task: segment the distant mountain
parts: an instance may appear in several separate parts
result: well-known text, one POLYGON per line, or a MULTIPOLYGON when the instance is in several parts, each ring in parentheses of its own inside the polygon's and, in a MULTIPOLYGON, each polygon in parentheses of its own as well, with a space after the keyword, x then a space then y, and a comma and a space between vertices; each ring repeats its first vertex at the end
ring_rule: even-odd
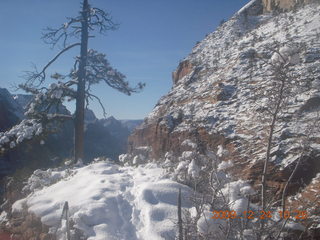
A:
MULTIPOLYGON (((73 130, 71 121, 68 121, 63 124, 61 131, 50 135, 46 137, 44 143, 40 137, 36 137, 28 142, 22 143, 16 147, 5 152, 5 154, 0 157, 0 177, 11 173, 20 168, 31 169, 47 167, 56 165, 64 158, 69 156, 73 140, 73 130)), ((0 88, 0 133, 8 130, 25 118, 24 114, 26 106, 31 100, 33 96, 20 94, 18 95, 11 95, 7 89, 0 88)), ((66 113, 66 108, 61 107, 62 112, 66 113)))
POLYGON ((119 155, 127 151, 127 141, 128 137, 132 132, 135 127, 142 121, 138 120, 127 120, 124 122, 116 119, 112 116, 108 118, 104 119, 97 119, 92 116, 93 112, 89 111, 87 116, 91 116, 90 118, 86 117, 87 121, 90 119, 91 123, 90 122, 86 124, 85 141, 85 157, 87 160, 91 160, 96 157, 102 156, 106 156, 111 158, 117 160, 119 155))
POLYGON ((89 109, 85 109, 84 119, 85 123, 85 124, 94 123, 97 121, 98 121, 98 120, 95 115, 93 111, 89 109))
POLYGON ((132 133, 135 128, 140 125, 143 121, 144 120, 118 120, 112 116, 111 117, 104 119, 99 120, 103 125, 103 126, 107 128, 111 135, 122 138, 123 138, 125 135, 127 139, 128 134, 132 133))
MULTIPOLYGON (((5 131, 9 129, 13 126, 17 124, 22 120, 23 116, 23 110, 21 106, 15 102, 15 101, 7 89, 0 88, 0 132, 5 131)), ((3 156, 0 156, 0 177, 5 175, 11 172, 15 168, 16 162, 19 158, 19 154, 18 151, 11 151, 3 156)))
MULTIPOLYGON (((61 127, 61 131, 50 135, 46 138, 44 144, 40 146, 40 140, 34 140, 23 144, 15 149, 10 150, 6 155, 0 158, 0 174, 5 175, 13 171, 18 168, 27 167, 32 169, 50 166, 55 164, 59 164, 63 159, 72 157, 73 153, 73 134, 74 132, 72 120, 67 120, 61 127), (42 159, 53 160, 45 163, 42 159)), ((135 125, 136 120, 132 121, 126 120, 124 124, 113 117, 105 119, 97 119, 93 111, 89 109, 85 109, 85 162, 93 161, 93 158, 102 156, 111 158, 117 161, 119 154, 126 153, 127 147, 127 139, 135 125)), ((22 94, 11 95, 7 89, 0 88, 0 131, 6 131, 18 123, 25 118, 24 113, 28 104, 32 99, 32 95, 22 94)), ((67 114, 71 114, 65 106, 61 105, 58 110, 59 113, 67 114)), ((51 112, 56 112, 56 108, 52 108, 51 112)))
POLYGON ((23 113, 24 111, 20 104, 16 102, 14 98, 12 96, 7 89, 3 88, 0 88, 0 112, 2 113, 0 116, 0 131, 2 131, 13 125, 11 124, 15 124, 23 118, 23 113))
POLYGON ((28 94, 15 94, 17 95, 13 95, 14 100, 25 110, 28 105, 32 100, 33 96, 28 94))
POLYGON ((119 120, 122 124, 123 126, 127 127, 130 132, 133 132, 135 128, 136 128, 143 123, 143 120, 119 120))

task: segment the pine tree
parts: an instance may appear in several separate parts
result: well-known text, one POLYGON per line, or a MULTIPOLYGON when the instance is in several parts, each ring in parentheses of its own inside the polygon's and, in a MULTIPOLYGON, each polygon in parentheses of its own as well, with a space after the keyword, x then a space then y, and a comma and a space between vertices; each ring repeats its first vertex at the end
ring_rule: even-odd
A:
MULTIPOLYGON (((74 127, 75 131, 74 142, 74 161, 82 160, 84 155, 84 113, 89 101, 94 99, 98 101, 103 110, 104 115, 106 115, 104 107, 98 97, 91 92, 91 85, 104 82, 109 86, 127 95, 141 91, 146 84, 140 82, 136 87, 131 87, 122 73, 111 67, 105 55, 94 50, 88 48, 89 39, 94 36, 91 33, 97 32, 103 34, 110 30, 117 30, 118 24, 114 23, 111 16, 100 8, 95 8, 90 6, 87 0, 83 0, 82 9, 78 16, 71 18, 67 18, 68 21, 57 28, 47 28, 42 37, 45 42, 53 47, 59 46, 63 49, 39 71, 36 68, 32 71, 28 71, 25 76, 26 82, 18 86, 25 91, 34 95, 34 99, 29 105, 26 114, 30 120, 18 127, 17 134, 8 135, 8 141, 0 146, 4 147, 12 142, 16 143, 19 136, 19 130, 29 125, 31 121, 36 124, 41 124, 41 127, 45 128, 54 121, 60 122, 70 118, 70 116, 59 113, 58 109, 65 100, 76 99, 76 109, 74 119, 74 127), (52 74, 51 78, 56 80, 57 84, 52 84, 47 88, 43 86, 47 79, 48 68, 55 62, 66 52, 76 47, 80 47, 80 56, 76 57, 74 65, 70 73, 64 75, 59 73, 52 74), (77 42, 69 43, 70 40, 77 40, 77 42)), ((31 129, 33 130, 26 139, 30 139, 34 135, 39 134, 39 125, 31 129)))

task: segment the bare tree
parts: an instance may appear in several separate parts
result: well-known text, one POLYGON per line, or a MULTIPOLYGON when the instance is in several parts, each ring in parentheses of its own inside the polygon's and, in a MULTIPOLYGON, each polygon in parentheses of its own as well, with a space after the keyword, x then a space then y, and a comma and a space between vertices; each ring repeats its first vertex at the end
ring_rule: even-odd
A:
MULTIPOLYGON (((128 95, 132 93, 140 91, 146 84, 140 83, 135 87, 131 87, 125 79, 124 75, 111 67, 104 54, 99 53, 94 50, 88 49, 88 40, 92 37, 91 32, 98 32, 103 34, 107 31, 117 29, 118 25, 114 23, 111 16, 101 9, 89 6, 88 0, 83 0, 82 9, 79 15, 73 18, 67 18, 68 21, 57 28, 47 28, 42 38, 45 42, 53 47, 59 46, 63 49, 39 71, 35 67, 35 70, 26 73, 26 83, 19 86, 28 92, 46 95, 47 89, 42 86, 46 79, 48 68, 55 62, 66 52, 75 47, 80 47, 80 56, 76 57, 73 68, 69 74, 65 75, 57 73, 50 76, 59 81, 53 88, 56 93, 55 104, 62 103, 67 98, 76 100, 76 108, 74 120, 75 133, 74 140, 74 160, 77 161, 84 158, 84 112, 90 100, 94 99, 98 101, 102 108, 105 116, 105 110, 99 98, 91 92, 91 86, 103 81, 109 86, 128 95), (70 45, 69 40, 78 40, 70 45)), ((47 110, 51 107, 43 109, 40 110, 47 110)), ((50 102, 50 107, 54 102, 50 102)))
MULTIPOLYGON (((261 208, 263 212, 267 211, 267 188, 268 168, 271 158, 271 152, 274 142, 274 135, 277 130, 277 125, 279 118, 285 109, 286 108, 288 99, 292 96, 293 85, 297 77, 291 68, 296 64, 299 59, 299 55, 298 54, 300 50, 298 45, 291 42, 286 46, 279 47, 279 43, 275 42, 272 47, 265 49, 272 55, 271 59, 266 56, 258 56, 265 64, 267 72, 266 73, 268 78, 269 78, 267 82, 268 92, 263 94, 259 91, 263 98, 267 99, 267 103, 264 108, 265 119, 268 123, 266 145, 266 149, 261 180, 261 208)), ((263 232, 265 220, 261 220, 260 225, 260 238, 263 232)), ((261 87, 265 88, 266 86, 261 87)))
POLYGON ((287 71, 288 71, 286 62, 284 58, 281 53, 277 50, 275 50, 275 54, 277 54, 280 58, 278 62, 274 63, 270 63, 272 67, 274 82, 276 83, 271 96, 270 103, 271 101, 275 104, 270 106, 273 108, 268 110, 271 116, 271 122, 269 126, 268 137, 267 143, 266 156, 263 169, 261 184, 262 185, 261 198, 262 210, 264 211, 266 208, 266 190, 267 172, 268 164, 270 161, 270 155, 272 144, 273 139, 273 135, 275 131, 276 123, 277 121, 286 96, 285 93, 285 87, 287 87, 289 78, 287 75, 287 71))

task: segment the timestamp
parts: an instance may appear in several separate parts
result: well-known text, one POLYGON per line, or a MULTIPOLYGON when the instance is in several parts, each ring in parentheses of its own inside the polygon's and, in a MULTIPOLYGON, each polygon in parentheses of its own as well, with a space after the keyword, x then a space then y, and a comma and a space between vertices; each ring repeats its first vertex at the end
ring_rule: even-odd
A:
POLYGON ((298 210, 290 211, 280 211, 276 212, 266 211, 250 211, 252 210, 244 211, 239 213, 235 211, 231 210, 231 211, 226 210, 224 211, 212 211, 212 214, 211 219, 247 219, 251 220, 255 219, 259 219, 263 220, 272 218, 276 213, 280 218, 285 219, 292 218, 298 220, 303 220, 308 218, 308 214, 307 211, 298 210))

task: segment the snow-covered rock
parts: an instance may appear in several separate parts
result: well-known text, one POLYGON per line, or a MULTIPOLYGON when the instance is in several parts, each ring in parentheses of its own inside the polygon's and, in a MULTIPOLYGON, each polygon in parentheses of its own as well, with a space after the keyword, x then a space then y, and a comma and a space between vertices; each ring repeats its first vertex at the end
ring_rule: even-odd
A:
POLYGON ((13 212, 17 213, 23 211, 24 206, 30 212, 41 218, 41 222, 51 227, 51 232, 57 232, 59 240, 64 239, 66 233, 60 223, 60 219, 64 203, 68 201, 70 220, 74 221, 74 227, 81 230, 88 240, 123 239, 129 240, 146 239, 167 239, 176 237, 177 202, 179 189, 182 189, 182 207, 186 209, 192 207, 188 197, 191 193, 191 189, 164 176, 164 170, 153 164, 149 164, 137 167, 121 167, 107 161, 103 162, 99 161, 87 166, 75 168, 68 170, 60 170, 36 171, 30 178, 26 187, 32 192, 24 199, 17 201, 13 206, 13 212))
MULTIPOLYGON (((166 95, 162 97, 140 127, 129 138, 129 143, 133 150, 141 146, 150 145, 152 159, 166 159, 165 155, 168 151, 174 156, 185 155, 175 169, 177 176, 188 176, 188 167, 192 160, 186 154, 188 150, 198 154, 216 153, 223 161, 217 163, 218 170, 227 171, 236 179, 245 179, 257 184, 261 179, 263 161, 266 157, 266 146, 269 126, 271 122, 270 109, 276 105, 274 101, 280 89, 278 84, 283 78, 275 73, 284 71, 289 83, 285 89, 287 96, 276 123, 276 128, 273 136, 270 166, 271 170, 268 182, 275 187, 274 193, 279 197, 283 188, 283 183, 294 167, 305 143, 310 141, 310 148, 305 155, 303 167, 299 168, 296 176, 301 176, 303 182, 309 183, 319 170, 318 164, 320 149, 320 132, 316 124, 319 120, 320 70, 319 44, 320 38, 320 7, 319 3, 302 6, 294 11, 261 14, 258 1, 253 0, 215 31, 209 34, 193 48, 190 54, 182 60, 173 75, 173 87, 166 95), (194 143, 196 148, 185 148, 192 145, 188 139, 194 143), (312 133, 308 139, 308 132, 312 133)), ((298 191, 298 179, 296 184, 290 192, 298 191)), ((238 208, 243 205, 240 200, 236 199, 238 208)), ((310 192, 310 196, 316 194, 310 192)))
MULTIPOLYGON (((141 126, 130 136, 129 143, 132 148, 148 145, 152 148, 152 158, 163 158, 167 152, 171 152, 176 156, 182 156, 189 139, 198 147, 194 150, 204 154, 209 151, 216 152, 225 162, 219 167, 224 170, 233 164, 232 170, 235 177, 260 179, 261 173, 259 165, 265 158, 266 135, 271 115, 267 112, 275 105, 273 96, 277 82, 275 72, 286 67, 290 82, 289 88, 291 92, 277 121, 275 133, 273 137, 272 166, 284 169, 284 172, 273 172, 279 175, 271 180, 281 179, 290 172, 296 161, 301 144, 305 139, 307 130, 312 122, 317 122, 320 87, 319 89, 320 61, 318 54, 320 35, 320 8, 319 4, 306 5, 294 11, 275 14, 261 14, 257 9, 258 1, 251 1, 245 7, 194 47, 191 52, 179 65, 173 76, 174 85, 168 94, 162 97, 141 126), (180 116, 175 120, 174 115, 180 116)), ((320 151, 320 147, 316 143, 320 138, 320 132, 317 127, 312 133, 311 151, 314 155, 310 157, 308 170, 299 169, 307 182, 317 173, 305 174, 317 168, 315 157, 320 151)), ((279 188, 280 193, 280 183, 275 183, 279 188)))

